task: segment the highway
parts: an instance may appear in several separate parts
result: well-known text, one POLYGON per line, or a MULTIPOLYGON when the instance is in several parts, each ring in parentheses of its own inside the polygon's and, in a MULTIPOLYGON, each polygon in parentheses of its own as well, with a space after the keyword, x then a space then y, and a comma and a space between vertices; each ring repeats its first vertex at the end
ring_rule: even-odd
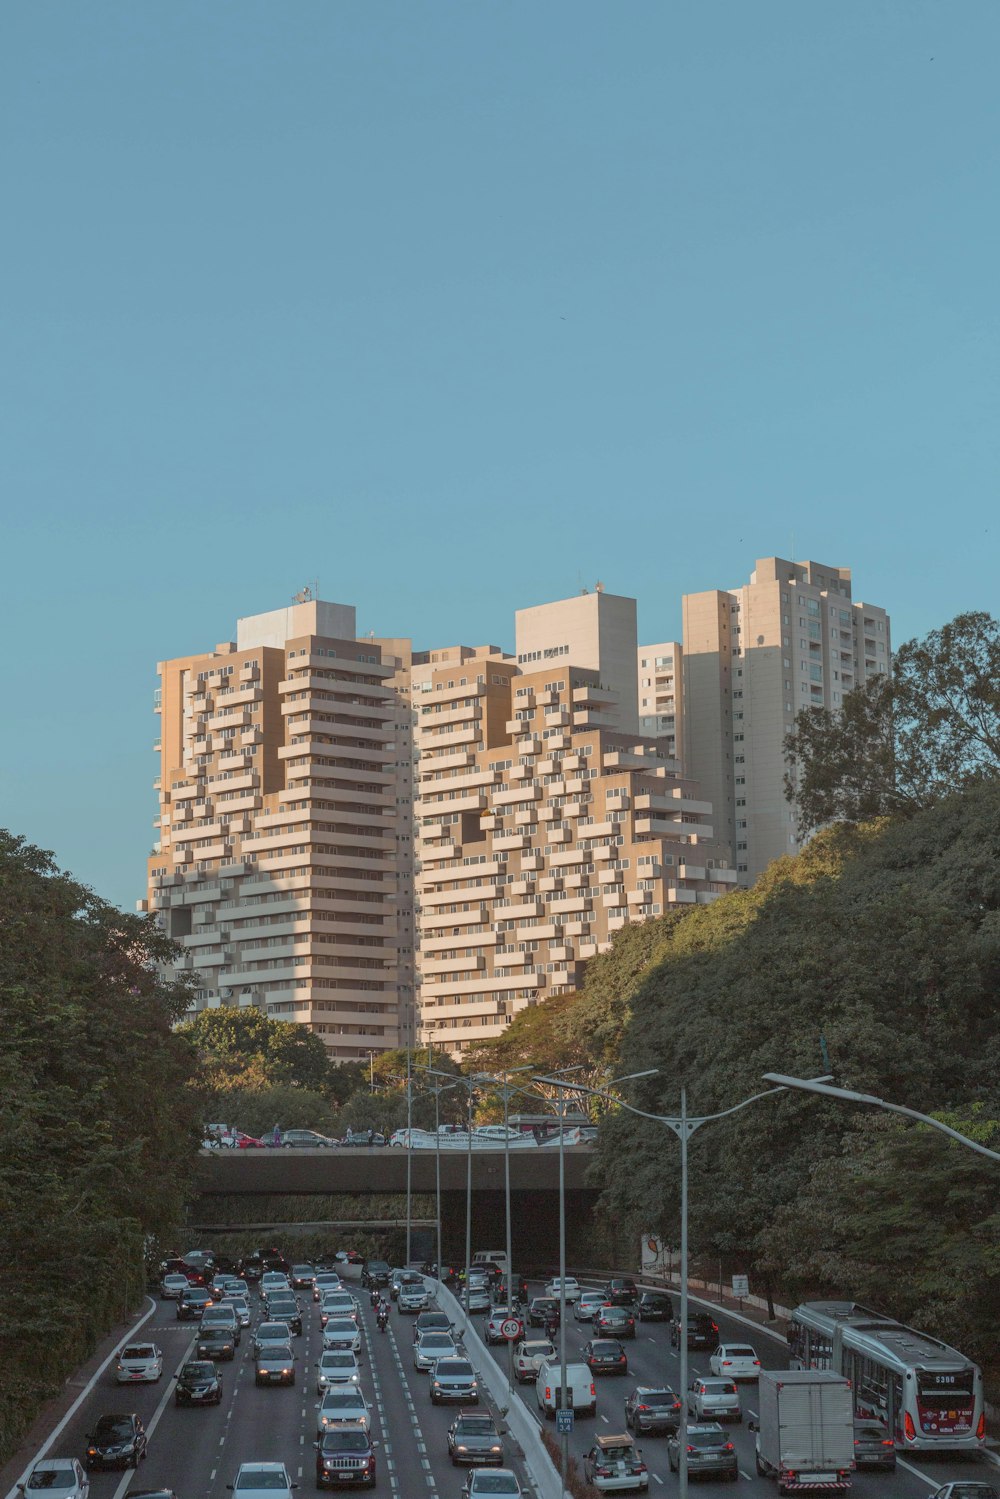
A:
MULTIPOLYGON (((282 1460, 303 1491, 314 1492, 315 1368, 321 1345, 319 1307, 302 1291, 304 1334, 295 1340, 296 1386, 256 1388, 250 1354, 252 1327, 245 1330, 234 1362, 221 1364, 225 1389, 220 1407, 176 1408, 171 1377, 192 1350, 196 1325, 177 1321, 173 1301, 160 1301, 138 1336, 156 1342, 165 1354, 162 1382, 121 1387, 114 1383, 112 1364, 72 1417, 47 1455, 83 1457, 87 1433, 101 1413, 136 1410, 149 1433, 149 1455, 138 1471, 92 1473, 90 1499, 121 1499, 131 1491, 166 1487, 183 1499, 224 1499, 242 1461, 282 1460)), ((445 1434, 457 1407, 430 1405, 427 1377, 412 1366, 412 1318, 393 1309, 388 1333, 378 1334, 367 1296, 358 1284, 365 1340, 361 1384, 373 1413, 372 1430, 379 1443, 377 1495, 384 1499, 459 1499, 466 1473, 450 1465, 445 1434)), ((579 1460, 598 1434, 624 1430, 623 1401, 635 1383, 679 1385, 679 1354, 670 1348, 667 1323, 638 1323, 635 1342, 625 1341, 630 1375, 598 1379, 598 1416, 578 1419, 569 1447, 579 1460)), ((984 1460, 930 1459, 901 1458, 895 1474, 857 1473, 852 1492, 859 1499, 923 1499, 952 1478, 992 1482, 996 1470, 984 1460)), ((766 1367, 785 1367, 783 1345, 721 1311, 716 1317, 724 1340, 752 1342, 766 1367)), ((776 1487, 755 1472, 753 1437, 744 1424, 729 1427, 739 1455, 741 1483, 762 1499, 775 1499, 776 1487)), ((677 1486, 669 1470, 665 1438, 645 1436, 638 1439, 650 1471, 650 1494, 677 1486)), ((466 1346, 475 1368, 492 1356, 506 1375, 507 1347, 484 1350, 472 1336, 466 1346)), ((568 1356, 578 1360, 589 1326, 568 1319, 568 1356)), ((530 1498, 535 1499, 532 1475, 520 1467, 507 1440, 508 1456, 530 1498)), ((744 1417, 756 1412, 754 1384, 740 1386, 744 1417)), ((515 1386, 515 1394, 537 1418, 534 1386, 515 1386)), ((691 1351, 691 1375, 709 1372, 708 1355, 691 1351)), ((260 1319, 253 1293, 254 1322, 260 1319)), ((710 1491, 718 1484, 699 1480, 710 1491)))

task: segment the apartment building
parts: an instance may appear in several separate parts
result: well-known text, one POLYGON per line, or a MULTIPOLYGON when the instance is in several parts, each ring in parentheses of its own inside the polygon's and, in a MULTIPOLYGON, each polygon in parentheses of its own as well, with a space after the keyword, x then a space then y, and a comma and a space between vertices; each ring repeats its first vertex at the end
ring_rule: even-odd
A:
MULTIPOLYGON (((623 713, 616 694, 604 684, 605 667, 588 670, 553 655, 541 668, 527 669, 487 647, 460 660, 426 662, 413 691, 418 835, 418 991, 422 1039, 458 1055, 482 1039, 494 1038, 519 1010, 577 987, 585 960, 607 947, 616 929, 681 904, 712 900, 736 883, 727 852, 714 840, 710 806, 678 774, 662 742, 619 729, 623 713)), ((632 633, 630 699, 635 693, 635 637, 632 633)))
POLYGON ((139 907, 155 912, 166 931, 184 947, 179 967, 197 980, 196 1008, 253 1004, 275 1018, 310 1024, 336 1060, 356 1059, 398 1045, 408 1001, 400 968, 400 879, 413 820, 409 785, 410 749, 396 747, 410 727, 410 708, 393 679, 401 668, 372 641, 357 641, 354 607, 314 600, 305 594, 289 607, 239 620, 235 638, 204 654, 160 662, 157 708, 160 717, 158 841, 149 862, 147 898, 139 907))
POLYGON ((718 837, 733 848, 740 884, 751 884, 773 859, 799 850, 794 812, 784 796, 784 740, 801 708, 819 705, 836 712, 846 693, 872 676, 891 669, 890 620, 882 607, 853 601, 850 569, 774 557, 759 559, 747 585, 683 596, 683 763, 714 808, 718 837))
POLYGON ((641 734, 664 739, 669 757, 683 765, 684 744, 683 729, 683 649, 680 642, 667 641, 637 647, 639 726, 641 734))
POLYGON ((553 664, 570 664, 599 672, 601 684, 613 693, 613 702, 609 700, 608 716, 615 726, 633 734, 639 730, 638 701, 635 667, 637 632, 637 608, 635 599, 607 593, 600 582, 591 593, 584 588, 579 595, 515 611, 515 662, 524 671, 538 670, 553 664))

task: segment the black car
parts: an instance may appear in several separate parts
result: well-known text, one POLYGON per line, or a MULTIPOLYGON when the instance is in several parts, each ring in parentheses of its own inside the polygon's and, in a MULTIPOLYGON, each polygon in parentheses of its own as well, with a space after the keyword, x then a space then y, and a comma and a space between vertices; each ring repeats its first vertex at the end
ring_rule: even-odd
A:
POLYGON ((878 1421, 858 1419, 854 1424, 854 1450, 855 1464, 858 1469, 869 1467, 893 1471, 896 1467, 896 1452, 894 1440, 885 1425, 878 1421))
MULTIPOLYGON (((719 1332, 718 1325, 708 1313, 700 1312, 689 1312, 687 1345, 689 1350, 696 1349, 715 1349, 719 1343, 719 1332)), ((670 1343, 672 1347, 680 1347, 680 1320, 678 1316, 671 1322, 670 1343)))
POLYGON ((196 1343, 196 1359, 207 1359, 232 1361, 235 1356, 235 1339, 232 1331, 223 1327, 209 1327, 200 1331, 196 1343))
POLYGON ((430 1331, 451 1332, 452 1324, 447 1314, 439 1311, 426 1310, 419 1313, 415 1322, 413 1332, 413 1342, 416 1343, 423 1332, 430 1331))
POLYGON ((639 1293, 634 1279, 627 1277, 614 1277, 608 1281, 605 1287, 605 1295, 608 1302, 613 1305, 631 1307, 639 1301, 639 1293))
POLYGON ((666 1292, 652 1291, 644 1291, 640 1296, 637 1308, 637 1313, 640 1320, 647 1321, 669 1321, 673 1314, 673 1306, 672 1299, 666 1292))
POLYGON ((423 1276, 415 1271, 403 1271, 389 1286, 391 1300, 398 1300, 401 1289, 405 1287, 423 1286, 423 1276))
POLYGON ((214 1363, 195 1359, 184 1364, 176 1377, 175 1405, 182 1406, 221 1404, 223 1389, 222 1378, 214 1363))
MULTIPOLYGON (((687 1463, 689 1478, 700 1474, 724 1474, 732 1481, 737 1481, 739 1476, 738 1458, 734 1444, 719 1423, 689 1424, 686 1428, 687 1463)), ((669 1435, 667 1440, 668 1466, 673 1473, 679 1471, 680 1451, 679 1435, 675 1432, 669 1435)))
POLYGON ((290 1278, 293 1289, 308 1289, 312 1287, 315 1273, 313 1266, 303 1263, 293 1265, 290 1278))
POLYGON ((670 1433, 678 1431, 682 1410, 682 1403, 677 1394, 669 1388, 637 1386, 625 1400, 625 1423, 627 1428, 636 1434, 665 1432, 670 1433))
POLYGON ((272 1294, 267 1300, 267 1320, 284 1322, 288 1324, 291 1332, 296 1336, 301 1335, 303 1326, 301 1312, 298 1302, 294 1297, 272 1294))
POLYGON ((136 1413, 114 1413, 101 1416, 87 1439, 88 1445, 84 1462, 87 1469, 136 1466, 146 1454, 147 1439, 143 1425, 136 1413))
POLYGON ((213 1305, 215 1299, 206 1287, 190 1287, 183 1291, 176 1305, 176 1319, 181 1320, 199 1320, 206 1307, 213 1305))
POLYGON ((362 1271, 362 1284, 369 1289, 388 1286, 390 1279, 390 1266, 386 1260, 372 1259, 365 1261, 362 1271))
POLYGON ((529 1325, 533 1327, 545 1327, 553 1313, 558 1318, 559 1311, 559 1300, 551 1297, 538 1296, 532 1299, 529 1307, 528 1318, 529 1325))
POLYGON ((376 1462, 373 1442, 368 1431, 357 1425, 330 1428, 315 1442, 316 1454, 316 1468, 315 1479, 317 1487, 342 1487, 353 1484, 374 1488, 376 1481, 376 1462))
POLYGON ((582 1356, 592 1374, 611 1374, 628 1375, 628 1360, 622 1345, 613 1339, 598 1338, 587 1342, 582 1348, 582 1356))

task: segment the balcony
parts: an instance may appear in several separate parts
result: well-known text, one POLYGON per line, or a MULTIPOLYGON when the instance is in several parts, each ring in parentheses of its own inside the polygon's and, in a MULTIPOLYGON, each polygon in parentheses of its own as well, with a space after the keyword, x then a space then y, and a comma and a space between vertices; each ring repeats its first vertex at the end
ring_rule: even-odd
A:
POLYGON ((572 695, 573 704, 615 705, 617 701, 616 694, 608 688, 592 685, 582 685, 573 688, 572 695))
POLYGON ((704 881, 707 877, 707 871, 705 867, 686 864, 683 864, 678 867, 678 876, 681 880, 692 881, 704 881))
POLYGON ((532 785, 514 787, 510 790, 495 791, 492 800, 495 806, 504 806, 515 803, 532 800, 538 801, 542 796, 542 788, 532 785))

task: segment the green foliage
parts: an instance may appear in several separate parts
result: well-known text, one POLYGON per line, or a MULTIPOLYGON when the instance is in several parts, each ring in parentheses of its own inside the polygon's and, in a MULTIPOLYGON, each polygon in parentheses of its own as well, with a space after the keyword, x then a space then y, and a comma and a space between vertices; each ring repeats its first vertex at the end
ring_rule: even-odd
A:
POLYGON ((171 1028, 190 1002, 184 986, 162 984, 155 969, 172 955, 173 948, 150 919, 123 914, 56 869, 50 856, 4 830, 0 832, 0 1129, 12 1147, 0 1156, 0 1263, 18 1268, 0 1284, 0 1460, 7 1456, 39 1404, 136 1303, 144 1285, 144 1240, 169 1233, 180 1220, 200 1142, 203 1101, 194 1084, 197 1064, 190 1043, 171 1028))
POLYGON ((213 1090, 211 1107, 219 1112, 213 1115, 213 1122, 231 1124, 257 1137, 272 1130, 277 1122, 283 1130, 291 1128, 308 1128, 330 1136, 340 1132, 338 1112, 322 1093, 289 1082, 261 1088, 238 1086, 213 1090))
MULTIPOLYGON (((800 857, 775 863, 754 887, 688 912, 667 930, 658 956, 635 986, 618 1059, 623 1072, 656 1066, 659 1076, 634 1084, 628 1099, 655 1114, 677 1114, 683 1083, 692 1115, 711 1114, 765 1089, 761 1074, 772 1070, 806 1077, 826 1071, 824 1045, 838 1083, 928 1111, 949 1111, 988 1132, 1000 1114, 1000 1037, 995 998, 1000 972, 1000 787, 987 784, 941 801, 907 821, 860 828, 833 827, 818 835, 800 857)), ((873 1125, 867 1135, 840 1104, 800 1094, 777 1095, 696 1133, 689 1152, 691 1249, 751 1271, 762 1290, 770 1283, 856 1294, 926 1324, 935 1296, 954 1313, 956 1297, 943 1293, 948 1270, 993 1307, 992 1207, 980 1184, 996 1184, 996 1168, 961 1150, 930 1131, 904 1131, 907 1159, 937 1167, 909 1172, 881 1153, 895 1136, 873 1125), (886 1269, 888 1233, 892 1234, 891 1262, 910 1270, 931 1254, 945 1266, 942 1278, 928 1269, 905 1287, 886 1269), (856 1165, 876 1184, 860 1195, 856 1165)), ((676 1137, 664 1126, 618 1111, 603 1121, 599 1146, 605 1210, 630 1230, 654 1230, 677 1243, 678 1151, 676 1137)))
POLYGON ((225 1006, 212 1010, 203 1010, 181 1028, 203 1060, 211 1088, 218 1090, 237 1084, 259 1088, 283 1083, 324 1092, 332 1085, 334 1071, 322 1040, 302 1025, 273 1020, 254 1007, 225 1006))
POLYGON ((800 832, 804 835, 834 818, 859 821, 927 806, 956 791, 1000 778, 1000 623, 983 611, 964 614, 923 639, 905 642, 895 653, 891 680, 876 676, 844 696, 842 712, 836 715, 823 708, 806 709, 797 716, 793 732, 785 739, 787 799, 796 803, 800 832))

